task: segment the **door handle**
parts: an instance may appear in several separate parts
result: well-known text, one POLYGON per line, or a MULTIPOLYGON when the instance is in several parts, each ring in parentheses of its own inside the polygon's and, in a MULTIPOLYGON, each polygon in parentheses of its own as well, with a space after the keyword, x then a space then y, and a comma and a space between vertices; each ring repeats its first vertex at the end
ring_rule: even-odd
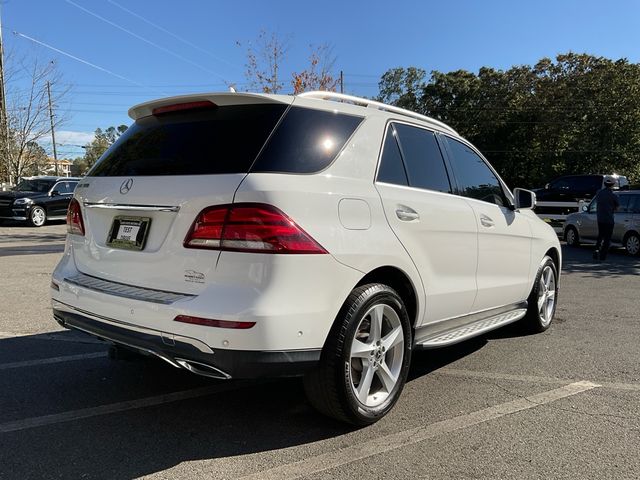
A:
POLYGON ((396 210, 396 214, 398 218, 403 221, 410 221, 417 220, 420 218, 418 213, 414 210, 409 207, 403 206, 399 206, 396 210))
POLYGON ((488 227, 493 227, 495 224, 493 220, 489 217, 484 214, 481 214, 480 217, 480 221, 483 226, 488 227))

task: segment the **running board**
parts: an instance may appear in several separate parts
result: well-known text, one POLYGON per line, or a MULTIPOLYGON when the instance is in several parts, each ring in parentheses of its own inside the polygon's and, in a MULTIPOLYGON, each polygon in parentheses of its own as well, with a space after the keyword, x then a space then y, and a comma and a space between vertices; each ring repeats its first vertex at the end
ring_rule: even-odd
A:
MULTIPOLYGON (((526 305, 519 304, 518 308, 498 313, 494 311, 492 316, 486 317, 465 322, 461 325, 446 330, 420 336, 416 335, 416 342, 415 346, 419 348, 436 348, 443 347, 467 340, 490 331, 507 325, 523 318, 527 312, 526 305)), ((444 325, 450 321, 442 322, 444 325)), ((477 315, 471 316, 477 318, 477 315)))

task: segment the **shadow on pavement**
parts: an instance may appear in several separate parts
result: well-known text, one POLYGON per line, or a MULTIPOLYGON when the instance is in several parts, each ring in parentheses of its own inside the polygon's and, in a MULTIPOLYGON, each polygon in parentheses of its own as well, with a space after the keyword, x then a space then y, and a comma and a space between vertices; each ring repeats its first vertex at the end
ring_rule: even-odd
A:
POLYGON ((28 245, 20 246, 0 247, 0 257, 10 256, 29 255, 60 253, 64 251, 65 243, 47 243, 40 245, 28 245))
POLYGON ((614 278, 629 275, 636 275, 640 274, 640 257, 633 257, 627 254, 623 250, 617 249, 612 249, 608 255, 606 260, 601 262, 596 261, 592 259, 593 247, 568 247, 563 245, 563 272, 568 273, 576 273, 591 277, 605 277, 614 278))
MULTIPOLYGON (((260 454, 305 444, 313 452, 315 442, 348 434, 356 429, 320 415, 307 403, 300 378, 240 382, 237 389, 179 401, 0 434, 0 478, 134 478, 162 471, 191 460, 216 459, 254 454, 259 469, 270 468, 269 457, 260 454)), ((158 360, 142 358, 135 361, 112 361, 105 357, 85 360, 4 370, 0 376, 0 430, 3 423, 89 408, 224 383, 177 370, 158 360)), ((0 364, 107 350, 103 344, 78 343, 89 337, 67 331, 50 334, 0 339, 0 364)), ((427 351, 415 353, 409 382, 474 352, 487 342, 481 339, 439 350, 436 355, 427 351)), ((197 472, 202 477, 215 476, 215 472, 197 472)), ((225 466, 232 470, 236 463, 225 466)))

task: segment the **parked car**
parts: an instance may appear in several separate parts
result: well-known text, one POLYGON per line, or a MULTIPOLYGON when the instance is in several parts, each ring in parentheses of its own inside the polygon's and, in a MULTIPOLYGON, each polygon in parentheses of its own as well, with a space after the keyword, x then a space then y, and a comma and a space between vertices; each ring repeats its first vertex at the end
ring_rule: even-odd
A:
POLYGON ((321 413, 362 426, 375 422, 392 408, 404 387, 413 349, 448 346, 519 320, 523 329, 540 332, 549 328, 555 311, 562 254, 556 233, 533 213, 535 194, 518 188, 512 193, 481 154, 447 125, 416 113, 360 98, 327 92, 313 92, 295 96, 229 93, 174 97, 137 105, 128 112, 135 122, 99 160, 78 187, 69 207, 67 248, 52 277, 53 316, 61 325, 87 332, 118 345, 156 355, 173 366, 218 379, 302 375, 309 400, 321 413))
POLYGON ((41 176, 24 178, 12 191, 0 192, 0 220, 12 220, 29 222, 32 226, 39 227, 43 225, 49 220, 65 220, 67 212, 67 208, 80 178, 71 177, 41 176))
MULTIPOLYGON (((615 222, 614 229, 611 241, 613 246, 623 246, 630 255, 640 255, 640 190, 632 190, 617 193, 620 205, 614 216, 615 222)), ((582 243, 592 244, 596 242, 598 234, 597 211, 597 201, 592 201, 589 205, 585 205, 582 212, 567 216, 564 237, 569 246, 578 246, 582 243)))
POLYGON ((616 183, 613 188, 622 190, 630 188, 628 178, 616 174, 606 175, 601 174, 595 175, 588 174, 586 175, 568 175, 556 178, 547 184, 541 189, 534 189, 537 199, 535 210, 536 214, 554 228, 559 235, 564 231, 566 216, 572 213, 578 212, 584 201, 589 201, 604 185, 604 178, 613 178, 616 183))

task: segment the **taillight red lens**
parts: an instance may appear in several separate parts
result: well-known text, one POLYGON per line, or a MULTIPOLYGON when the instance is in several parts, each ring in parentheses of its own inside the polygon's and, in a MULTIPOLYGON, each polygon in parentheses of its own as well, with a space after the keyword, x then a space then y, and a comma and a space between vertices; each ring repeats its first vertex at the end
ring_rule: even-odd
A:
POLYGON ((299 254, 327 254, 326 250, 322 247, 293 221, 277 208, 266 204, 235 204, 222 206, 208 207, 199 214, 184 242, 184 247, 260 253, 299 254))
POLYGON ((68 207, 67 216, 67 232, 73 234, 84 236, 85 233, 83 219, 80 204, 74 197, 71 201, 68 207))
POLYGON ((188 110, 193 110, 208 109, 215 108, 217 105, 210 101, 197 101, 193 102, 188 102, 169 105, 159 107, 152 109, 152 114, 155 116, 170 113, 188 110))
POLYGON ((256 322, 236 321, 219 320, 183 315, 179 315, 174 318, 174 321, 185 323, 207 326, 220 328, 239 329, 248 329, 254 326, 256 322))

